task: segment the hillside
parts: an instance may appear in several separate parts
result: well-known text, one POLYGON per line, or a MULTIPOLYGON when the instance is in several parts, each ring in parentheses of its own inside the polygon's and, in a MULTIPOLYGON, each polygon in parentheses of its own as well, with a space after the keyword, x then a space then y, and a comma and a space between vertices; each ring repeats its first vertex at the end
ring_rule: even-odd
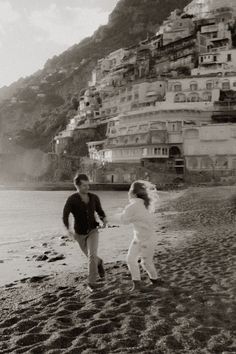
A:
POLYGON ((135 44, 146 37, 155 33, 165 18, 176 8, 182 9, 190 0, 120 0, 111 14, 107 25, 99 27, 93 35, 70 48, 60 55, 48 60, 43 69, 33 75, 18 81, 9 87, 0 89, 0 117, 3 135, 10 136, 16 143, 28 148, 36 147, 46 151, 50 151, 51 141, 56 133, 64 128, 69 118, 75 114, 76 105, 71 103, 71 99, 79 93, 81 89, 87 85, 92 70, 98 59, 121 47, 127 47, 135 44))

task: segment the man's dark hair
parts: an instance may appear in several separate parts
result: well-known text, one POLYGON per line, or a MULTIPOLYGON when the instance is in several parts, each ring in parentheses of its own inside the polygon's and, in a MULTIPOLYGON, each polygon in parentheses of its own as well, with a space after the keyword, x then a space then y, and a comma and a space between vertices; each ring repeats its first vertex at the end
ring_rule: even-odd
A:
POLYGON ((89 181, 89 179, 87 175, 83 174, 77 174, 74 179, 74 182, 75 186, 80 186, 82 180, 83 181, 89 181))

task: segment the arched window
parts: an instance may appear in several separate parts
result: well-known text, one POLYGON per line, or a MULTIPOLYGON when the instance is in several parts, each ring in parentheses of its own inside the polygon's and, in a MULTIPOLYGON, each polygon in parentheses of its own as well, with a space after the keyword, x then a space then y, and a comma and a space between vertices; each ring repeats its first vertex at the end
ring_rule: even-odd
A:
POLYGON ((185 94, 181 93, 179 93, 175 95, 174 102, 186 102, 186 98, 185 94))
POLYGON ((196 92, 192 93, 189 95, 189 101, 192 102, 199 102, 200 98, 199 99, 199 94, 196 92))
POLYGON ((212 100, 212 93, 210 92, 204 92, 202 96, 203 101, 207 102, 211 102, 212 100))
POLYGON ((174 86, 174 90, 175 92, 179 92, 182 90, 182 86, 181 83, 177 82, 178 83, 174 83, 173 88, 174 86))
POLYGON ((169 152, 169 156, 172 157, 179 157, 181 156, 181 152, 179 148, 180 147, 175 146, 171 146, 173 147, 170 147, 169 152))
POLYGON ((192 81, 190 84, 190 90, 193 91, 197 91, 198 89, 198 85, 196 81, 192 81))
POLYGON ((208 80, 206 83, 206 89, 208 90, 212 90, 213 88, 213 81, 212 80, 208 80))

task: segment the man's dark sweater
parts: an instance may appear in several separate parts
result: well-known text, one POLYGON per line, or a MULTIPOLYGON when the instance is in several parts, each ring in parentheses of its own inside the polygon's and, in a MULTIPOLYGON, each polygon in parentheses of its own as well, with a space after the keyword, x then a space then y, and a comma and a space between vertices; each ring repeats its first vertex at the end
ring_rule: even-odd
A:
POLYGON ((69 197, 65 205, 63 212, 63 222, 67 229, 69 228, 69 216, 71 212, 74 217, 74 229, 77 234, 88 234, 92 230, 96 228, 99 224, 95 218, 95 213, 96 211, 102 221, 106 216, 103 210, 98 196, 88 192, 89 200, 88 204, 85 203, 80 196, 79 193, 75 193, 69 197))

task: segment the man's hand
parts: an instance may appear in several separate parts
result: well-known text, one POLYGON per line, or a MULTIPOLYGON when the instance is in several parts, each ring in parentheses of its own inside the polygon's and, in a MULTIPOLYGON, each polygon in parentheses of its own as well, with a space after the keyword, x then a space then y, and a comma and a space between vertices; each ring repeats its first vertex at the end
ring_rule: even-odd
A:
POLYGON ((72 230, 68 230, 68 237, 72 239, 74 239, 74 232, 72 230))

